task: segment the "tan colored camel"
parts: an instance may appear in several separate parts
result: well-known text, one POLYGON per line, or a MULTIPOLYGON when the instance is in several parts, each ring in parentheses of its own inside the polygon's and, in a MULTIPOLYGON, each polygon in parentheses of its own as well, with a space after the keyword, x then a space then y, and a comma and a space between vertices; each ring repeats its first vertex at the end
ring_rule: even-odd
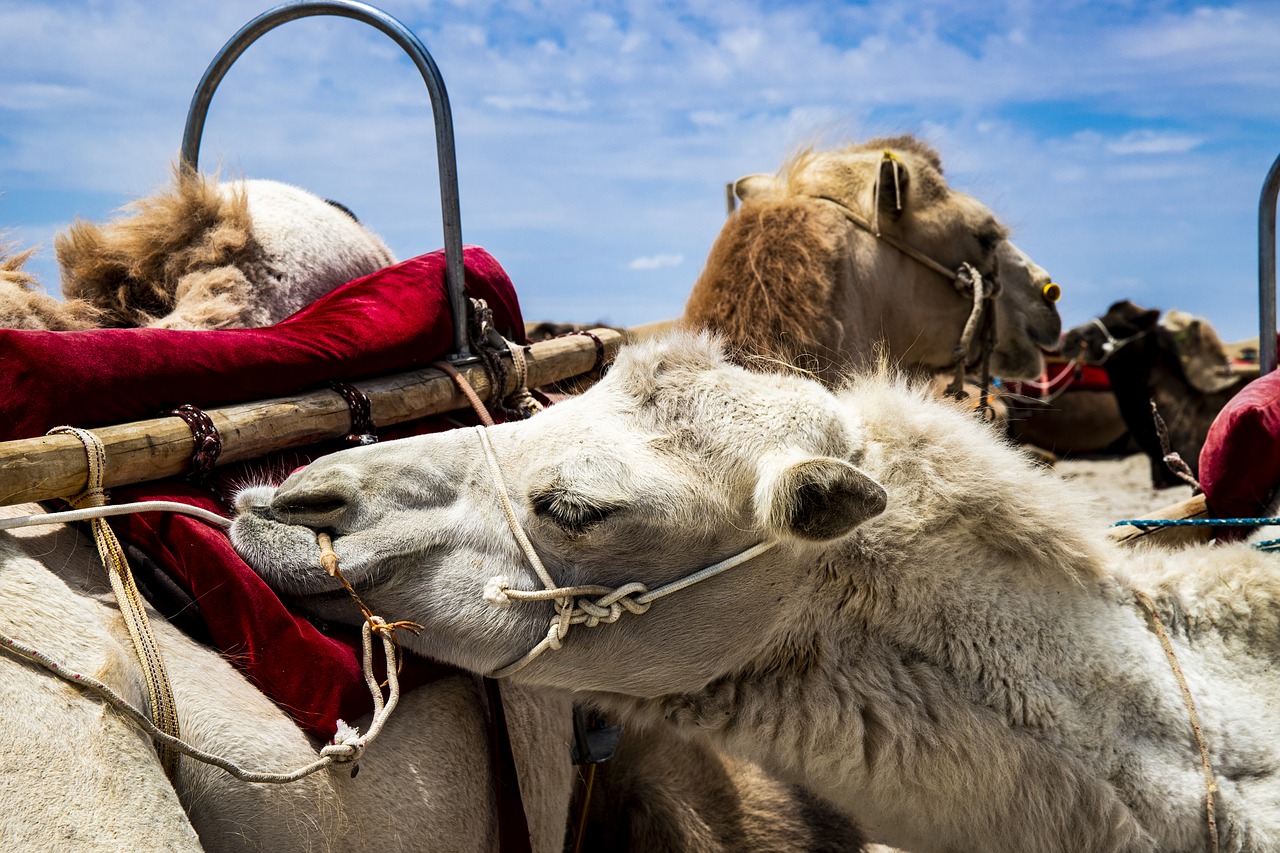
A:
MULTIPOLYGON (((947 186, 938 152, 911 136, 876 139, 830 151, 808 151, 786 163, 779 176, 755 175, 738 180, 734 189, 743 202, 723 228, 690 295, 682 319, 686 326, 711 330, 722 336, 740 359, 784 362, 808 369, 830 384, 837 384, 849 368, 866 368, 884 354, 907 370, 933 373, 950 367, 974 300, 922 257, 951 273, 968 263, 999 290, 995 302, 996 341, 990 364, 993 376, 1036 379, 1043 369, 1042 350, 1057 345, 1061 325, 1049 276, 1008 240, 1008 229, 980 202, 947 186)), ((980 337, 975 335, 965 357, 970 363, 978 359, 980 337)))
POLYGON ((17 251, 10 247, 0 247, 0 328, 63 331, 98 327, 102 320, 102 313, 85 301, 76 299, 60 300, 50 296, 41 289, 35 277, 24 269, 26 263, 34 253, 35 249, 17 251))
POLYGON ((381 269, 396 260, 381 238, 359 223, 349 211, 297 187, 265 179, 225 182, 179 170, 169 187, 126 208, 125 215, 104 224, 78 221, 54 239, 65 299, 61 302, 39 291, 33 278, 21 269, 31 251, 0 257, 0 328, 68 330, 110 326, 144 326, 180 329, 205 329, 267 326, 280 321, 339 285, 381 269))
POLYGON ((626 348, 601 384, 529 421, 342 451, 297 472, 279 488, 242 492, 232 537, 239 551, 274 587, 328 618, 345 618, 332 602, 334 582, 316 567, 315 530, 330 530, 344 569, 375 608, 427 626, 414 646, 458 665, 532 685, 573 689, 631 720, 669 722, 806 787, 848 812, 881 841, 918 851, 1201 851, 1209 849, 1210 801, 1220 850, 1264 852, 1280 846, 1280 578, 1275 557, 1241 545, 1134 552, 1108 541, 1100 525, 1061 515, 1079 496, 951 405, 882 372, 856 378, 838 395, 806 377, 745 372, 707 338, 685 335, 626 348), (1198 708, 1199 742, 1180 684, 1198 708))

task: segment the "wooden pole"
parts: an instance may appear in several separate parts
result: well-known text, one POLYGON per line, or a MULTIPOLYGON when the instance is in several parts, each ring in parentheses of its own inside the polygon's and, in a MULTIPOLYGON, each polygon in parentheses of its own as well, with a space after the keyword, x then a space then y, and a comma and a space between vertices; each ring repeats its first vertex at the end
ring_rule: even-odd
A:
MULTIPOLYGON (((351 427, 350 413, 344 398, 334 390, 324 389, 286 397, 207 410, 223 441, 218 466, 248 460, 276 451, 347 436, 351 427)), ((60 434, 0 443, 0 506, 72 496, 83 490, 88 479, 84 446, 73 436, 60 434)), ((104 483, 107 488, 182 475, 189 470, 193 447, 192 433, 182 418, 167 417, 93 429, 106 448, 107 462, 104 483)), ((449 376, 434 367, 351 383, 369 397, 374 423, 384 427, 467 407, 467 401, 449 376)), ((538 387, 590 372, 596 361, 596 343, 584 334, 535 343, 527 350, 528 387, 538 387)), ((481 364, 474 363, 458 367, 483 399, 489 396, 490 384, 481 364)), ((604 345, 606 360, 611 359, 623 339, 620 332, 598 328, 592 332, 604 345)), ((514 372, 510 370, 504 396, 516 390, 514 372)))

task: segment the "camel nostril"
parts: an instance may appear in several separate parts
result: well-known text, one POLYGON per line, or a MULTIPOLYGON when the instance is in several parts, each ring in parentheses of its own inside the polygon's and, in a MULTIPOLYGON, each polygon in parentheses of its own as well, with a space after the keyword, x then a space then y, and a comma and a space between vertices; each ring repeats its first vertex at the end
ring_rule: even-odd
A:
POLYGON ((298 524, 316 528, 331 527, 345 512, 349 505, 347 501, 330 494, 302 495, 297 494, 278 495, 266 510, 276 518, 290 524, 298 524))

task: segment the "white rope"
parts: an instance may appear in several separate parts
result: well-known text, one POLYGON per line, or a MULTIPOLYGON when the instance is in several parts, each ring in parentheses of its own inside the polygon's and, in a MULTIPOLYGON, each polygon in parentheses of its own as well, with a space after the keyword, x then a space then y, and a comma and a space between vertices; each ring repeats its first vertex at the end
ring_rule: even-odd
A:
POLYGON ((145 512, 168 512, 188 515, 224 529, 231 527, 231 520, 204 509, 173 501, 144 501, 136 502, 0 519, 0 530, 5 530, 35 526, 59 524, 145 512))
POLYGON ((600 585, 558 586, 545 567, 520 523, 509 495, 496 454, 484 427, 475 427, 494 481, 500 502, 512 533, 546 589, 532 591, 512 588, 510 578, 494 577, 485 585, 485 599, 494 606, 505 608, 513 601, 554 601, 556 609, 546 636, 521 658, 490 673, 490 678, 504 678, 522 670, 545 651, 560 649, 572 625, 583 625, 589 628, 616 622, 626 611, 639 616, 648 611, 653 602, 742 564, 776 547, 777 541, 761 542, 725 559, 651 591, 643 583, 631 582, 616 588, 600 585))
POLYGON ((367 734, 363 736, 354 728, 339 719, 334 741, 321 749, 319 759, 292 772, 282 773, 249 771, 230 760, 199 748, 156 727, 147 715, 102 682, 0 632, 0 646, 14 655, 36 663, 60 678, 98 695, 125 715, 154 739, 191 758, 220 768, 241 781, 281 784, 299 780, 335 763, 353 763, 359 761, 367 747, 375 738, 398 701, 399 687, 395 673, 393 640, 385 634, 381 637, 388 662, 387 671, 388 697, 384 703, 381 691, 372 672, 371 622, 366 622, 363 629, 364 663, 365 675, 374 697, 375 714, 367 734))
MULTIPOLYGON (((1043 382, 1036 380, 1016 380, 1020 384, 1038 392, 1036 399, 1043 403, 1052 403, 1073 384, 1074 372, 1081 360, 1078 355, 1065 364, 1062 371, 1055 376, 1043 382)), ((1047 369, 1044 375, 1048 376, 1047 369)))
MULTIPOLYGON (((318 760, 288 773, 272 773, 247 770, 232 761, 201 749, 158 728, 149 717, 105 684, 0 631, 0 647, 17 656, 37 664, 60 678, 94 693, 118 709, 156 741, 194 759, 220 768, 241 781, 280 784, 299 780, 335 763, 354 763, 359 761, 368 745, 377 737, 398 702, 400 691, 397 677, 394 641, 390 631, 380 631, 387 665, 387 696, 385 700, 373 669, 372 631, 374 626, 388 626, 379 616, 368 616, 363 625, 363 674, 374 703, 374 715, 367 733, 361 737, 359 730, 338 719, 334 741, 323 747, 318 760)), ((230 520, 204 509, 173 501, 144 501, 4 519, 0 519, 0 530, 71 522, 141 512, 163 511, 189 515, 221 528, 231 527, 230 520)))
POLYGON ((1099 317, 1093 317, 1089 322, 1094 325, 1102 332, 1106 340, 1101 346, 1103 357, 1100 363, 1104 363, 1117 351, 1138 338, 1143 336, 1146 332, 1139 332, 1134 335, 1121 339, 1116 339, 1099 317))

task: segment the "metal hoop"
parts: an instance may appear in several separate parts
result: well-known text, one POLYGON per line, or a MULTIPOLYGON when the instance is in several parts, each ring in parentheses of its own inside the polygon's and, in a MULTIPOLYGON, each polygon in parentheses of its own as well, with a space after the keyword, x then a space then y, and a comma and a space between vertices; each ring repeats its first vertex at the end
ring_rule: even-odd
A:
POLYGON ((1277 197, 1280 192, 1280 155, 1271 166, 1264 182, 1259 205, 1259 250, 1259 296, 1260 314, 1259 357, 1260 371, 1263 376, 1277 368, 1276 254, 1277 220, 1277 197))
POLYGON ((261 14, 244 26, 227 42, 208 67, 195 92, 187 116, 181 150, 182 162, 193 170, 198 169, 199 146, 210 102, 217 87, 236 59, 257 39, 274 28, 290 21, 312 16, 333 16, 349 18, 371 25, 392 38, 412 59, 427 86, 433 112, 440 187, 444 246, 446 264, 445 277, 453 323, 454 344, 449 361, 458 362, 471 359, 466 329, 466 301, 456 160, 451 113, 446 89, 438 68, 422 42, 400 22, 377 8, 351 0, 298 0, 280 5, 261 14))

